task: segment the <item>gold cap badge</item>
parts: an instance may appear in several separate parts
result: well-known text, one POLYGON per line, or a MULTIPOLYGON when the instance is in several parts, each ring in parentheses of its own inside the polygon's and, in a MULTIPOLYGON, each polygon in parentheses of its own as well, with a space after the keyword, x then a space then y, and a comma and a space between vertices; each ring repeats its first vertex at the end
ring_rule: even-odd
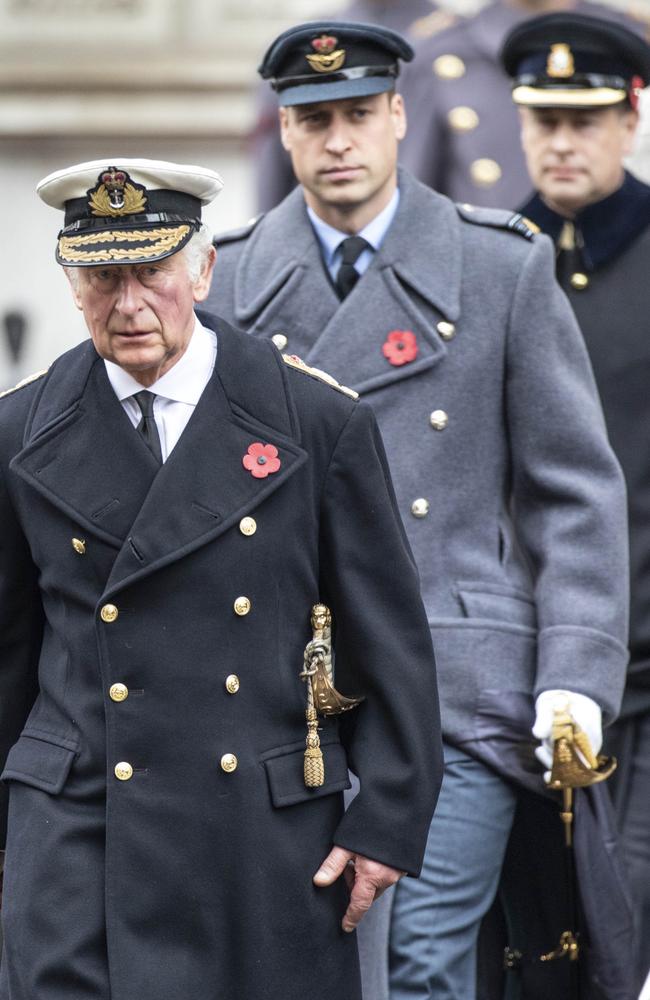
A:
POLYGON ((547 75, 552 78, 567 79, 574 75, 575 67, 574 57, 569 45, 564 43, 552 44, 547 61, 547 75))
POLYGON ((97 185, 87 192, 89 199, 88 204, 93 216, 118 217, 132 214, 145 213, 147 200, 146 190, 144 186, 133 182, 126 171, 120 170, 113 166, 109 166, 106 170, 99 175, 97 185))
POLYGON ((311 68, 320 73, 335 72, 343 66, 346 56, 346 51, 343 49, 336 49, 338 42, 338 38, 324 34, 319 37, 312 40, 311 44, 317 54, 307 54, 306 58, 311 68))

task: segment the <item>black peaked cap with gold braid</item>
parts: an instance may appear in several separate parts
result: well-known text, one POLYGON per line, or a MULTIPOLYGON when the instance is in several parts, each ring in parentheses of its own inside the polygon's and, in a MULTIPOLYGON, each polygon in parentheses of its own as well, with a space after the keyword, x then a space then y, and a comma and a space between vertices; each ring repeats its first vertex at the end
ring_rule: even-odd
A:
POLYGON ((181 250, 200 226, 202 206, 212 202, 223 186, 220 176, 208 168, 144 159, 118 158, 104 161, 97 160, 75 165, 48 175, 37 185, 37 193, 46 204, 64 211, 64 226, 59 233, 56 254, 57 262, 65 266, 96 266, 104 264, 133 264, 157 261, 181 250))
POLYGON ((276 91, 281 107, 374 95, 392 90, 399 72, 399 61, 411 61, 414 53, 408 42, 398 33, 383 27, 359 22, 315 21, 302 24, 284 31, 270 46, 258 70, 263 79, 269 80, 276 91))
POLYGON ((636 108, 639 93, 650 81, 650 47, 639 35, 617 22, 584 14, 567 12, 544 15, 527 20, 516 26, 505 39, 501 54, 501 61, 506 71, 513 79, 513 99, 516 104, 534 107, 595 108, 627 103, 636 108))

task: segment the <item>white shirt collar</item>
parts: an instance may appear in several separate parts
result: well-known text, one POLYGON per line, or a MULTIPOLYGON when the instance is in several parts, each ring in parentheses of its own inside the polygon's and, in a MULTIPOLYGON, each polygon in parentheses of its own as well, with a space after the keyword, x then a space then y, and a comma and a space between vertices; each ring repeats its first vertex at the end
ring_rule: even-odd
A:
MULTIPOLYGON (((386 207, 356 235, 365 238, 374 251, 378 250, 392 222, 398 207, 400 195, 398 187, 386 207)), ((334 256, 342 240, 347 238, 350 234, 339 231, 321 219, 316 214, 311 207, 307 205, 307 212, 321 245, 326 266, 331 267, 334 256)))
MULTIPOLYGON (((170 369, 148 388, 150 392, 168 399, 192 405, 196 405, 213 371, 216 354, 216 337, 196 320, 195 326, 186 351, 170 369)), ((113 362, 105 359, 105 364, 109 380, 119 400, 123 400, 142 390, 143 386, 130 374, 113 362)))

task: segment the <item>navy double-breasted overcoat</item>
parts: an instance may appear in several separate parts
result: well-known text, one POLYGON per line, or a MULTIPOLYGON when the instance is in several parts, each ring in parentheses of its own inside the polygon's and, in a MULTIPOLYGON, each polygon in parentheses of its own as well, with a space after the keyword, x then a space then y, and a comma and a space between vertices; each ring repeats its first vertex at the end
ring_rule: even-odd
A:
POLYGON ((175 450, 160 468, 124 413, 107 380, 104 364, 89 342, 61 357, 47 374, 0 400, 0 726, 9 811, 3 914, 5 941, 0 987, 1 1000, 322 1000, 360 997, 355 939, 339 928, 347 896, 343 883, 316 890, 311 877, 334 842, 414 874, 418 871, 439 782, 438 722, 434 659, 414 565, 397 510, 371 408, 284 364, 276 348, 216 323, 218 349, 216 370, 175 450), (313 603, 326 600, 334 614, 337 687, 366 699, 351 718, 326 720, 321 729, 326 775, 321 789, 306 789, 303 777, 305 688, 299 677, 313 603), (255 442, 275 445, 282 465, 265 478, 254 478, 241 461, 255 442), (341 791, 348 786, 348 763, 360 778, 361 793, 344 816, 341 791))

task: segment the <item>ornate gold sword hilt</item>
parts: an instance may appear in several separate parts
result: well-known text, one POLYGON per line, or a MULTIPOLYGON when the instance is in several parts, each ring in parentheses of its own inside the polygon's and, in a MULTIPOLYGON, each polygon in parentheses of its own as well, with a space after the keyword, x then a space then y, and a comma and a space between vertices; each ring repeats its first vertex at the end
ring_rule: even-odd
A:
POLYGON ((327 715, 336 715, 350 710, 358 705, 363 699, 348 697, 338 692, 333 682, 332 649, 332 617, 330 609, 325 604, 317 604, 312 607, 311 620, 313 637, 305 648, 303 669, 299 676, 307 683, 307 702, 306 715, 307 727, 306 748, 304 758, 304 778, 307 787, 320 787, 324 782, 324 762, 318 734, 318 714, 327 715))
POLYGON ((588 737, 571 715, 567 704, 554 708, 554 716, 551 735, 553 746, 553 760, 549 788, 563 791, 563 810, 560 815, 565 829, 565 839, 567 846, 572 846, 573 802, 573 793, 575 788, 586 787, 603 781, 610 777, 617 765, 616 759, 594 754, 588 737))

